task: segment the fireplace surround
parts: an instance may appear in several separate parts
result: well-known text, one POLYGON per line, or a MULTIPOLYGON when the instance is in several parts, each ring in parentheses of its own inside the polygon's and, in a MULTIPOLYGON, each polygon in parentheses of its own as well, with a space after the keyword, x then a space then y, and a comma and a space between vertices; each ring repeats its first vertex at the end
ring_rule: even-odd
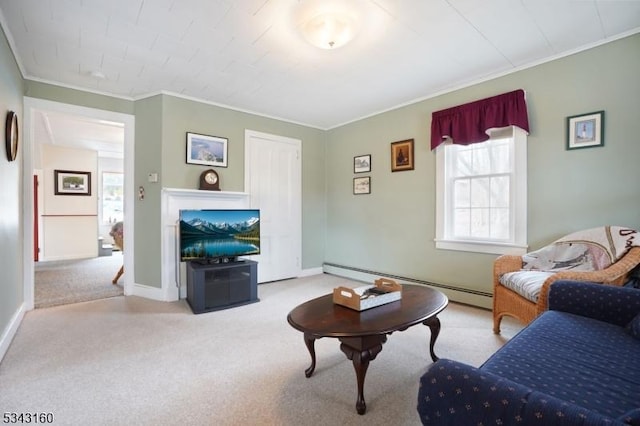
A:
POLYGON ((161 256, 162 260, 161 271, 163 301, 175 301, 186 297, 186 265, 179 261, 177 236, 179 215, 180 209, 241 209, 250 208, 249 194, 244 192, 214 191, 168 188, 162 188, 162 237, 161 256))

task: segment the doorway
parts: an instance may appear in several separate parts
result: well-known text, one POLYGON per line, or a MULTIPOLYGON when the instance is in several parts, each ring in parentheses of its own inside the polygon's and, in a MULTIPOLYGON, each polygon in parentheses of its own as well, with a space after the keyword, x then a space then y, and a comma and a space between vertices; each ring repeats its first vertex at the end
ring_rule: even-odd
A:
MULTIPOLYGON (((74 137, 69 128, 77 127, 79 132, 100 132, 110 128, 120 128, 122 136, 120 151, 120 167, 117 160, 109 160, 96 167, 96 175, 92 180, 92 189, 97 191, 102 179, 102 172, 121 168, 124 178, 124 222, 128 224, 124 239, 128 250, 118 253, 119 259, 113 258, 112 262, 122 261, 127 272, 120 280, 121 292, 130 295, 133 282, 133 241, 134 195, 133 186, 134 116, 38 99, 24 97, 24 182, 32 182, 35 176, 53 172, 49 169, 41 171, 40 153, 38 145, 43 142, 42 129, 38 128, 42 123, 43 113, 52 121, 62 120, 61 128, 67 133, 56 134, 54 124, 44 128, 56 148, 81 143, 87 144, 88 137, 74 137)), ((26 259, 33 259, 37 252, 36 237, 42 238, 41 232, 37 234, 35 230, 42 229, 42 223, 37 222, 36 208, 40 209, 38 199, 42 199, 40 191, 53 192, 52 181, 46 186, 24 185, 24 212, 32 212, 25 215, 24 234, 24 259, 25 303, 27 309, 33 309, 35 305, 35 278, 36 264, 26 259)), ((40 260, 49 260, 48 266, 54 267, 73 268, 77 261, 78 268, 86 266, 81 262, 100 260, 99 256, 95 259, 73 259, 77 254, 70 255, 57 253, 50 244, 48 253, 39 252, 40 260)), ((86 221, 91 222, 96 236, 92 239, 93 253, 99 253, 99 243, 98 236, 104 232, 105 226, 101 208, 100 213, 78 218, 79 222, 86 221)), ((93 146, 75 146, 81 150, 95 150, 97 157, 101 156, 114 157, 114 153, 107 154, 111 149, 105 137, 92 140, 93 146)), ((109 287, 118 268, 115 268, 111 277, 106 277, 109 287)), ((49 243, 56 243, 55 232, 53 237, 49 234, 49 243)), ((67 197, 67 201, 81 197, 67 197)), ((98 269, 97 264, 88 268, 98 269)), ((50 220, 62 220, 52 216, 50 220)))

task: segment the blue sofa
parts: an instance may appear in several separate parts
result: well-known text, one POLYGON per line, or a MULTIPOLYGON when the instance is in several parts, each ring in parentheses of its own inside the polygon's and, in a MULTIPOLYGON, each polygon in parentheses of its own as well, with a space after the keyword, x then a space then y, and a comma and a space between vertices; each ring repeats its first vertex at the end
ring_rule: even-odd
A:
POLYGON ((433 364, 421 378, 417 408, 423 425, 640 425, 640 289, 571 281, 558 281, 551 286, 549 297, 549 310, 542 314, 515 336, 478 368, 451 360, 442 359, 433 364))

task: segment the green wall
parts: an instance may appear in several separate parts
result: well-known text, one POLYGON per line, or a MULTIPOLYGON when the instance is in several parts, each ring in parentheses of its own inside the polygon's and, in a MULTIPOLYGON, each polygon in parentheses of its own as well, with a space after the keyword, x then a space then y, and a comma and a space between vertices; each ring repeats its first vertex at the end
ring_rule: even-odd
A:
MULTIPOLYGON (((23 140, 18 147, 18 153, 15 161, 9 163, 4 148, 4 130, 0 133, 3 141, 0 155, 0 269, 1 273, 0 284, 0 336, 1 338, 24 301, 23 264, 23 218, 22 214, 23 196, 22 174, 23 140)), ((4 128, 4 121, 8 111, 13 111, 17 113, 19 122, 19 133, 22 134, 23 86, 21 75, 3 32, 0 29, 0 108, 1 128, 4 128)))
POLYGON ((30 80, 25 80, 24 96, 29 97, 42 99, 90 108, 98 109, 127 114, 134 114, 134 102, 128 100, 82 91, 30 80))
POLYGON ((135 176, 134 191, 136 195, 135 200, 135 250, 134 257, 135 283, 161 288, 161 219, 160 215, 161 205, 161 195, 160 190, 162 185, 163 131, 165 124, 162 119, 163 115, 163 96, 159 95, 135 102, 135 111, 136 124, 135 139, 134 170, 135 176), (159 174, 159 183, 148 183, 148 175, 151 171, 159 174), (144 187, 145 191, 144 199, 140 200, 137 195, 139 186, 144 187))
POLYGON ((327 156, 327 239, 326 261, 351 268, 357 268, 483 292, 491 292, 493 255, 435 249, 435 154, 429 148, 431 115, 434 111, 521 88, 526 91, 531 131, 528 141, 528 237, 530 249, 536 249, 572 231, 609 224, 640 228, 640 169, 637 165, 640 155, 640 77, 640 34, 446 94, 328 131, 327 156), (605 110, 605 147, 566 151, 565 117, 600 110, 605 110), (390 142, 415 138, 415 170, 390 173, 390 142), (352 195, 353 156, 372 154, 371 195, 352 195))

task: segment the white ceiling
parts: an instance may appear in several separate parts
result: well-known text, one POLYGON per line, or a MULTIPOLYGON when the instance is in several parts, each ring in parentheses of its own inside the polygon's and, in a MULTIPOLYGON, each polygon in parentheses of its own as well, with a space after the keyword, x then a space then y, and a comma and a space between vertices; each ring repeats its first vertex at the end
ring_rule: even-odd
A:
POLYGON ((120 123, 94 119, 81 116, 56 112, 38 110, 32 118, 34 125, 34 140, 36 144, 48 144, 65 147, 94 150, 98 152, 98 156, 102 158, 117 158, 122 159, 124 155, 124 124, 120 123))
POLYGON ((164 92, 319 128, 327 129, 460 87, 578 51, 640 31, 640 0, 347 0, 360 22, 360 32, 350 44, 335 50, 321 50, 306 43, 298 30, 316 8, 340 1, 336 0, 0 0, 0 20, 25 78, 131 99, 138 99, 164 92), (104 74, 103 80, 92 75, 92 71, 104 74))

